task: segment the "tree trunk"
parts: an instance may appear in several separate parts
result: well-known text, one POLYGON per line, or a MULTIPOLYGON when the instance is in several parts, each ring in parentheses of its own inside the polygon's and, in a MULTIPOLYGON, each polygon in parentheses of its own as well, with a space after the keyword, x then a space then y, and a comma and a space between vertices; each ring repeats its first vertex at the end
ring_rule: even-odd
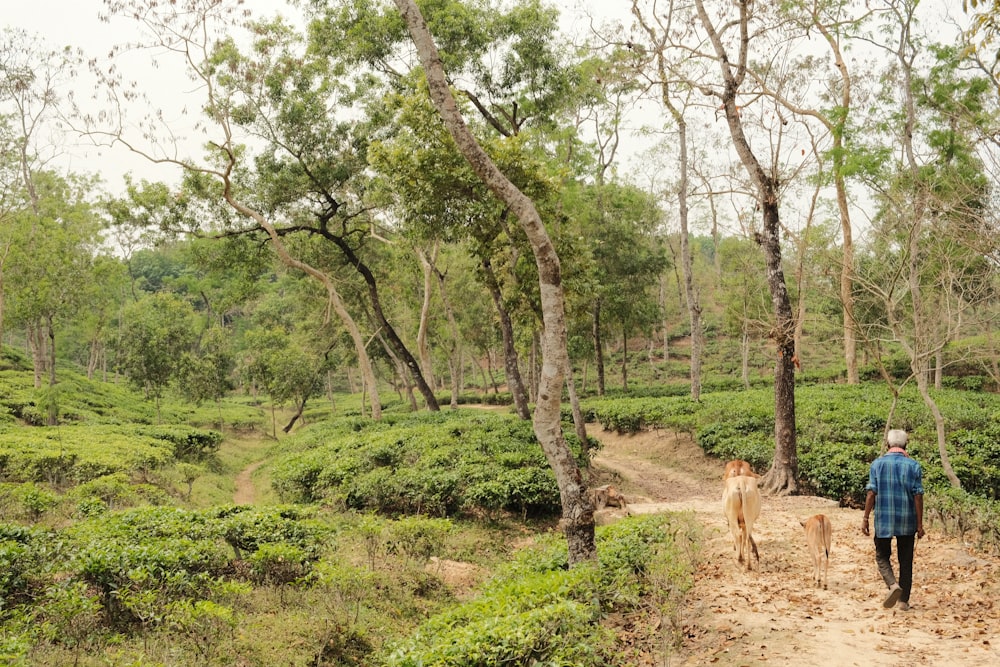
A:
POLYGON ((605 392, 605 374, 603 348, 603 341, 601 333, 601 301, 599 297, 594 304, 592 323, 593 336, 595 353, 595 362, 597 389, 598 396, 604 396, 605 392))
POLYGON ((224 182, 224 198, 234 210, 254 220, 268 235, 275 250, 283 264, 301 271, 319 281, 326 289, 329 304, 345 326, 353 342, 364 384, 363 390, 367 390, 371 402, 373 420, 381 420, 382 409, 374 369, 366 349, 366 344, 353 318, 347 310, 329 275, 296 258, 292 257, 274 226, 259 212, 236 200, 232 192, 232 185, 227 173, 224 182))
POLYGON ((296 422, 297 422, 302 418, 307 401, 307 399, 303 399, 297 407, 295 414, 291 417, 289 421, 282 429, 283 433, 287 434, 290 433, 296 422))
POLYGON ((581 446, 585 452, 588 450, 588 443, 589 443, 586 425, 575 388, 575 383, 572 372, 567 372, 566 377, 566 384, 568 396, 570 401, 576 436, 581 440, 581 446))
POLYGON ((424 67, 431 99, 460 150, 479 177, 516 215, 532 247, 538 271, 544 331, 542 343, 543 360, 533 424, 535 433, 554 473, 562 501, 561 526, 566 536, 570 566, 596 560, 594 509, 588 497, 580 470, 563 436, 561 421, 561 399, 568 363, 564 297, 559 259, 534 203, 506 178, 481 148, 464 123, 450 90, 432 37, 414 0, 394 0, 404 19, 424 67))
POLYGON ((373 314, 380 329, 384 334, 389 344, 402 362, 406 365, 410 375, 424 399, 427 409, 438 412, 440 408, 433 390, 422 374, 419 364, 388 320, 383 309, 376 279, 369 267, 365 264, 346 240, 328 232, 322 236, 335 244, 347 260, 364 279, 368 289, 373 314))
POLYGON ((755 187, 763 218, 762 229, 758 239, 765 257, 766 275, 774 311, 774 327, 771 333, 775 342, 777 355, 774 376, 775 404, 775 453, 772 466, 762 479, 762 488, 767 492, 792 495, 798 491, 797 445, 795 424, 794 325, 790 301, 781 265, 780 228, 777 177, 766 172, 756 157, 744 133, 736 96, 746 71, 749 36, 749 0, 736 0, 739 10, 739 57, 734 64, 704 7, 703 0, 695 0, 698 16, 707 33, 717 55, 723 79, 722 104, 734 147, 755 187))
POLYGON ((39 389, 42 387, 45 373, 46 355, 45 350, 45 339, 42 332, 42 327, 37 323, 30 323, 27 329, 27 338, 32 359, 34 388, 39 389))
POLYGON ((928 384, 926 371, 916 376, 918 390, 925 404, 932 413, 936 429, 938 449, 942 467, 953 488, 962 488, 962 484, 950 463, 950 457, 947 451, 946 442, 946 435, 944 418, 938 406, 930 394, 928 384))
POLYGON ((430 259, 421 249, 415 250, 422 267, 424 280, 423 287, 424 291, 417 337, 417 347, 420 358, 421 371, 426 381, 432 387, 436 386, 433 370, 433 365, 428 346, 427 337, 429 325, 433 279, 433 266, 438 250, 438 246, 436 242, 430 259))
POLYGON ((498 314, 504 350, 504 364, 507 383, 513 399, 516 413, 521 420, 530 420, 531 416, 527 391, 520 371, 518 355, 516 348, 512 320, 504 304, 499 284, 488 257, 482 263, 486 280, 493 302, 498 314))
POLYGON ((667 317, 666 282, 666 276, 661 274, 659 281, 659 305, 662 317, 662 351, 664 372, 666 373, 668 369, 669 353, 669 322, 667 317))
POLYGON ((395 370, 400 382, 400 399, 408 401, 411 412, 417 412, 419 409, 413 390, 413 384, 408 373, 408 366, 399 359, 390 345, 380 333, 376 336, 384 350, 393 363, 395 370))
MULTIPOLYGON (((679 159, 678 209, 680 228, 680 249, 685 301, 689 317, 691 344, 690 369, 690 395, 693 401, 700 401, 701 382, 702 330, 701 314, 702 311, 694 284, 691 252, 689 240, 689 212, 687 199, 688 189, 689 167, 687 143, 687 124, 682 110, 675 105, 672 92, 663 49, 658 49, 656 53, 657 69, 660 79, 661 101, 670 113, 678 129, 679 159)), ((633 3, 632 12, 649 36, 651 43, 658 43, 656 32, 646 21, 637 4, 633 3)))
POLYGON ((745 391, 750 389, 749 372, 749 358, 750 338, 749 333, 745 328, 741 331, 740 340, 741 364, 741 377, 745 391))
MULTIPOLYGON (((52 316, 46 317, 46 328, 48 339, 48 348, 49 358, 48 362, 49 380, 49 387, 53 388, 57 385, 56 366, 56 350, 55 333, 52 316)), ((56 397, 52 396, 49 401, 47 420, 47 425, 55 427, 58 423, 58 403, 56 397)))
POLYGON ((628 332, 623 322, 622 329, 622 360, 621 367, 622 385, 623 391, 628 392, 628 364, 629 360, 628 353, 628 332))
POLYGON ((453 410, 458 408, 459 393, 464 385, 462 374, 464 363, 463 359, 464 355, 462 341, 458 325, 446 290, 445 275, 435 267, 433 267, 438 280, 439 291, 445 310, 451 336, 449 355, 449 364, 451 376, 451 397, 450 406, 453 410))
POLYGON ((689 318, 691 343, 690 372, 690 398, 699 402, 701 387, 702 341, 703 337, 699 297, 694 285, 692 258, 689 239, 687 194, 688 182, 687 128, 683 115, 671 108, 678 124, 680 151, 679 214, 681 231, 680 238, 682 266, 686 300, 689 318))
POLYGON ((941 391, 943 383, 943 351, 940 347, 935 351, 934 360, 935 358, 934 377, 934 388, 941 391))

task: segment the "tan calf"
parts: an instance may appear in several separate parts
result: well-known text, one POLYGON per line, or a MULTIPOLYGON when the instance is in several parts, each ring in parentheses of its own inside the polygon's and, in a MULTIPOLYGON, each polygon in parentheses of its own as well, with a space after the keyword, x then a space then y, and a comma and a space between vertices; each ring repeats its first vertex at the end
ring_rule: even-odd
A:
POLYGON ((727 462, 724 471, 723 480, 739 476, 749 476, 756 477, 756 475, 747 461, 743 460, 732 460, 727 462))
POLYGON ((739 564, 745 562, 747 571, 752 569, 751 553, 759 564, 759 553, 752 535, 754 523, 760 517, 761 499, 756 476, 741 475, 726 479, 723 500, 724 510, 737 552, 739 564))
POLYGON ((807 539, 808 549, 813 561, 813 576, 814 584, 818 588, 822 585, 822 589, 827 589, 827 578, 832 535, 832 525, 828 517, 822 514, 818 514, 800 522, 805 529, 807 539))

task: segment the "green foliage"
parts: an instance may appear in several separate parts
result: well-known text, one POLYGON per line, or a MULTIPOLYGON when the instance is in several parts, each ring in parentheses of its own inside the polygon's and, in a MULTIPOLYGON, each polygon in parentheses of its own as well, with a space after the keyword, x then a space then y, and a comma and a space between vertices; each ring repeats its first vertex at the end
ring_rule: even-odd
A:
POLYGON ((623 665, 614 635, 598 624, 604 609, 629 610, 639 603, 638 593, 651 585, 647 575, 658 561, 685 562, 670 584, 686 590, 690 586, 693 563, 682 556, 683 547, 672 540, 688 520, 682 517, 649 516, 629 519, 597 531, 599 564, 578 566, 568 570, 564 543, 543 539, 540 546, 520 552, 514 561, 485 586, 479 596, 428 620, 411 636, 391 647, 382 664, 395 666, 522 665, 540 664, 594 666, 623 665))
POLYGON ((222 441, 222 434, 217 431, 197 429, 189 426, 175 424, 169 425, 143 426, 136 429, 136 433, 172 444, 174 458, 180 461, 197 462, 203 462, 211 458, 217 453, 222 441))
MULTIPOLYGON (((801 386, 796 389, 799 471, 801 480, 815 493, 855 506, 863 501, 869 463, 878 455, 892 397, 882 383, 868 383, 858 386, 827 384, 801 386)), ((774 446, 774 423, 773 392, 770 388, 731 392, 705 392, 698 404, 685 397, 587 399, 583 407, 608 429, 630 432, 640 428, 667 428, 691 432, 705 452, 724 460, 739 458, 749 461, 758 472, 770 467, 774 446)), ((934 394, 949 427, 948 444, 951 461, 967 492, 993 499, 1000 491, 1000 454, 995 443, 1000 442, 1000 431, 996 426, 1000 412, 1000 396, 946 389, 934 394)), ((935 426, 915 388, 902 391, 893 416, 893 426, 911 431, 910 452, 925 466, 925 484, 933 489, 947 485, 937 450, 935 426)))
POLYGON ((158 292, 128 305, 122 314, 122 331, 117 343, 117 359, 123 371, 134 386, 143 390, 146 396, 159 401, 167 385, 180 371, 184 353, 190 351, 196 335, 192 320, 194 314, 190 305, 175 295, 167 292, 158 292))
POLYGON ((196 656, 200 664, 212 664, 220 654, 225 651, 232 639, 237 622, 237 618, 231 608, 209 600, 179 600, 168 606, 167 621, 172 631, 182 638, 196 656))
POLYGON ((59 501, 58 495, 34 483, 29 482, 21 484, 0 484, 0 506, 4 511, 5 515, 22 519, 31 522, 38 522, 43 515, 57 505, 59 501))
POLYGON ((37 620, 40 624, 40 633, 46 640, 64 644, 76 654, 98 640, 103 610, 99 598, 84 582, 76 581, 58 582, 47 589, 41 602, 37 620))
POLYGON ((263 544, 248 558, 254 578, 258 582, 274 585, 289 584, 303 579, 310 573, 312 560, 309 553, 301 547, 282 542, 263 544))
POLYGON ((173 457, 172 447, 167 443, 151 436, 128 433, 128 429, 109 426, 64 426, 20 429, 7 433, 0 444, 0 474, 12 481, 29 482, 46 482, 57 485, 83 482, 119 472, 131 474, 145 474, 167 464, 173 457))
POLYGON ((328 536, 327 528, 313 519, 315 509, 290 506, 274 506, 263 508, 237 507, 221 507, 201 513, 211 518, 210 525, 233 549, 238 559, 245 553, 256 551, 266 544, 285 543, 300 549, 312 559, 317 557, 320 546, 328 536))
POLYGON ((135 484, 125 472, 119 472, 102 476, 77 485, 66 494, 79 503, 93 505, 94 501, 98 502, 103 510, 113 510, 147 504, 156 505, 168 504, 169 498, 161 488, 148 484, 135 484))
POLYGON ((284 500, 311 502, 324 499, 340 503, 349 508, 393 514, 407 513, 450 516, 463 511, 515 511, 525 515, 551 515, 560 509, 558 487, 529 423, 511 417, 459 411, 455 412, 389 417, 378 423, 349 419, 314 425, 293 439, 291 448, 302 450, 279 459, 273 469, 273 485, 284 500))
POLYGON ((40 593, 56 559, 64 556, 61 545, 50 533, 36 529, 10 524, 0 523, 0 616, 7 613, 10 609, 40 593))
POLYGON ((975 541, 977 548, 1000 555, 1000 501, 989 499, 974 495, 964 490, 944 487, 925 497, 925 514, 938 520, 947 532, 960 536, 965 542, 970 538, 975 541))
POLYGON ((391 524, 389 550, 404 554, 407 560, 411 559, 421 563, 425 562, 432 554, 440 552, 444 537, 454 529, 452 522, 447 519, 413 516, 401 518, 391 524))

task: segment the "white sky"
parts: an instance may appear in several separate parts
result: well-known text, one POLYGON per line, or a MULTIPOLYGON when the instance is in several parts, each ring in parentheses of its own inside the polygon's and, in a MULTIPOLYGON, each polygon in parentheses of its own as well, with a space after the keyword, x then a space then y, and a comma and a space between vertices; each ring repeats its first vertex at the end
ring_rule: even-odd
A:
MULTIPOLYGON (((135 30, 135 22, 119 19, 112 23, 100 22, 99 15, 106 9, 103 0, 0 0, 0 26, 23 29, 33 36, 40 36, 48 47, 59 48, 66 46, 81 48, 87 57, 105 59, 112 46, 129 41, 135 30)), ((68 171, 101 175, 108 191, 119 192, 123 187, 123 176, 129 172, 136 178, 175 183, 180 179, 180 168, 172 165, 156 165, 120 146, 99 148, 80 142, 73 141, 60 146, 53 164, 68 171)), ((179 92, 191 87, 179 70, 153 69, 144 62, 145 55, 137 55, 134 63, 142 68, 137 75, 151 94, 168 94, 167 98, 159 101, 166 113, 172 104, 180 114, 179 92)), ((272 16, 278 12, 289 18, 299 17, 300 12, 283 0, 244 0, 244 6, 256 17, 272 16)), ((598 7, 604 14, 613 5, 628 6, 619 0, 553 0, 570 17, 578 6, 598 7)), ((191 154, 198 154, 198 140, 189 141, 191 154)), ((81 90, 76 93, 77 99, 85 99, 93 90, 81 90)), ((191 106, 197 108, 201 101, 196 95, 191 97, 191 106)), ((84 82, 84 72, 79 81, 84 88, 94 86, 84 82)))
MULTIPOLYGON (((112 23, 102 22, 98 17, 106 9, 103 0, 0 0, 0 25, 21 29, 41 37, 50 48, 74 47, 82 49, 86 57, 106 58, 112 46, 134 39, 135 22, 119 19, 112 23)), ((177 182, 181 174, 180 167, 169 165, 156 165, 120 146, 98 149, 91 145, 74 142, 63 146, 56 164, 70 171, 100 175, 109 191, 116 192, 122 190, 124 174, 131 173, 136 177, 154 181, 177 182)), ((171 104, 180 105, 179 92, 192 87, 177 65, 154 70, 147 62, 145 55, 136 55, 134 62, 137 68, 136 76, 151 95, 167 96, 161 100, 165 112, 171 104)), ((289 8, 284 0, 244 0, 244 4, 256 18, 281 13, 288 17, 298 16, 297 10, 289 8)), ((76 91, 77 99, 85 99, 92 91, 76 91)), ((192 97, 192 106, 200 105, 200 98, 192 97)), ((198 151, 197 142, 191 141, 192 151, 198 151)), ((80 78, 81 82, 86 79, 85 71, 80 78)))
MULTIPOLYGON (((124 19, 112 24, 100 22, 99 15, 104 9, 104 0, 0 0, 0 24, 23 29, 40 36, 53 48, 69 45, 82 48, 88 56, 105 58, 111 46, 129 41, 135 30, 135 24, 124 19)), ((58 164, 67 170, 101 175, 109 192, 122 191, 124 174, 130 172, 137 178, 176 183, 182 174, 179 166, 155 165, 121 147, 99 149, 81 144, 63 145, 58 164)), ((186 125, 179 114, 184 102, 183 92, 191 87, 172 61, 170 68, 152 69, 146 64, 144 55, 136 55, 135 64, 142 67, 139 78, 147 90, 161 95, 160 103, 171 127, 186 125)), ((588 27, 581 8, 606 19, 616 15, 626 22, 630 21, 630 0, 549 0, 563 9, 565 25, 573 32, 583 32, 588 27)), ((288 6, 285 0, 245 0, 245 5, 255 17, 271 16, 279 12, 290 18, 299 17, 299 10, 288 6)), ((650 137, 625 138, 620 151, 621 156, 637 155, 652 142, 650 137)), ((658 108, 645 111, 643 122, 658 125, 665 114, 658 108)), ((202 139, 195 137, 185 145, 187 154, 198 156, 202 139)), ((951 5, 949 0, 927 0, 923 4, 940 9, 951 5)), ((200 95, 194 94, 186 105, 193 110, 201 105, 200 95)), ((94 92, 90 83, 91 90, 78 93, 78 99, 94 92)))

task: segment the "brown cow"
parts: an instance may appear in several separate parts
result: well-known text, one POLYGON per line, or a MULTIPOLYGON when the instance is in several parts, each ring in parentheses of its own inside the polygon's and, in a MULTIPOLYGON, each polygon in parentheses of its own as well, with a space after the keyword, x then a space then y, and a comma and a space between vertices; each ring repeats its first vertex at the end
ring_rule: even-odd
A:
POLYGON ((732 477, 743 476, 748 476, 757 477, 748 462, 744 460, 732 460, 726 463, 723 478, 724 480, 732 477))
POLYGON ((724 510, 737 552, 739 564, 745 563, 748 571, 752 569, 751 552, 759 564, 759 553, 752 535, 753 525, 760 515, 761 499, 756 476, 741 475, 726 479, 723 500, 724 510))
POLYGON ((807 539, 808 549, 813 561, 813 580, 817 588, 827 589, 827 578, 832 535, 832 525, 828 517, 822 514, 818 514, 800 522, 805 529, 807 539))
POLYGON ((589 493, 596 510, 601 510, 608 506, 621 508, 628 514, 628 504, 624 496, 618 491, 616 487, 610 484, 600 486, 590 489, 589 493))

